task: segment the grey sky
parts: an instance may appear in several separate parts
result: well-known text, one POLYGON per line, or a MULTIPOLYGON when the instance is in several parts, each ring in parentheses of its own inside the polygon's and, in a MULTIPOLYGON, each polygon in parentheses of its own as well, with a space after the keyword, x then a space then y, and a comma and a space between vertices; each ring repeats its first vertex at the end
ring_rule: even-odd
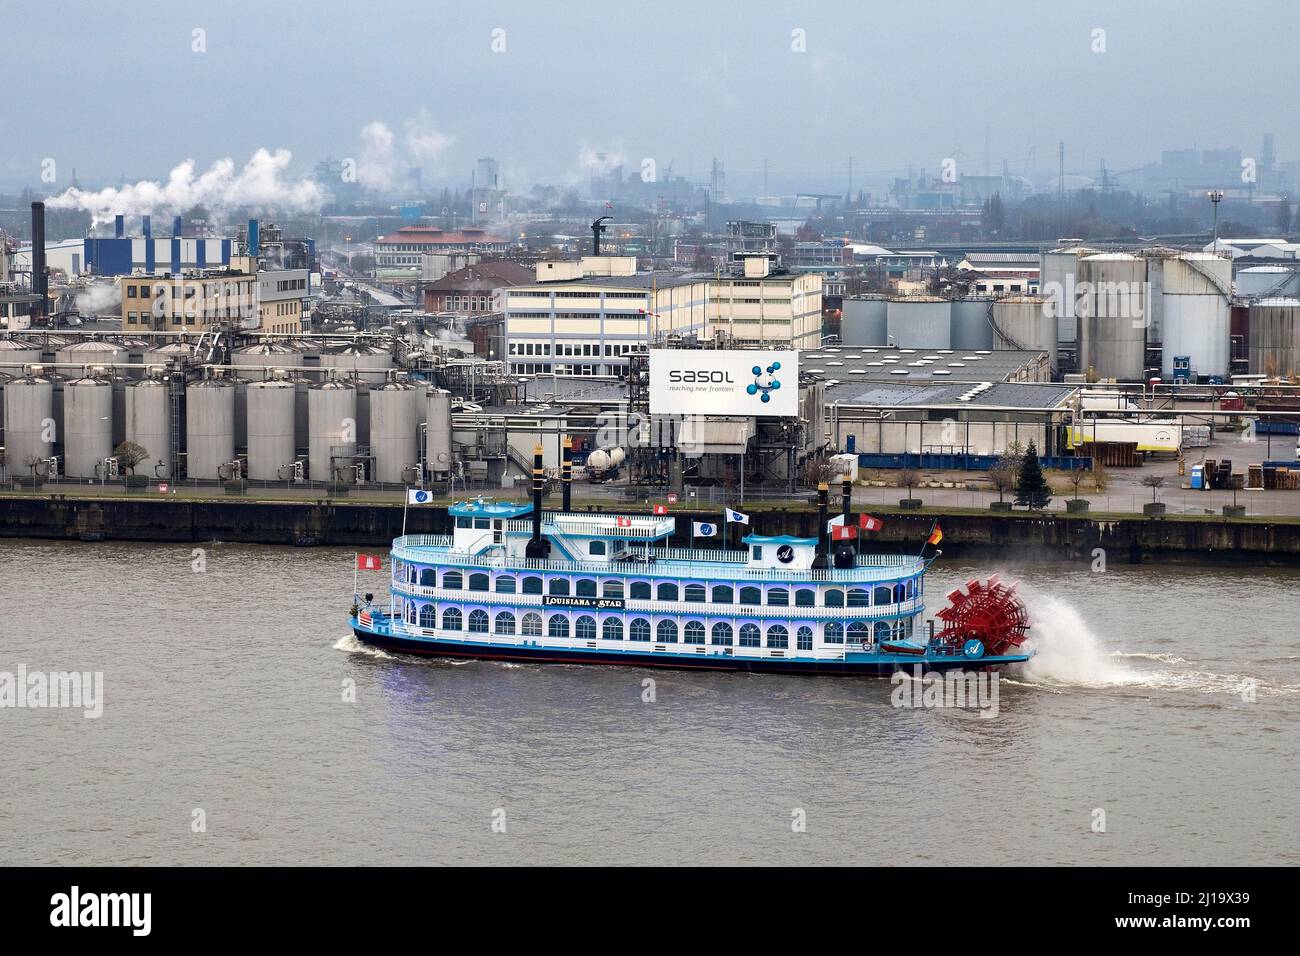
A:
POLYGON ((1162 148, 1236 146, 1252 155, 1270 130, 1283 160, 1298 155, 1297 100, 1289 76, 1296 52, 1300 5, 1286 0, 1234 5, 1212 0, 941 2, 864 2, 448 3, 414 0, 267 2, 239 6, 156 0, 8 3, 3 38, 8 86, 0 100, 0 184, 38 183, 42 158, 56 158, 62 183, 74 168, 87 185, 160 176, 187 156, 203 167, 225 155, 242 164, 258 146, 288 148, 302 173, 325 156, 357 156, 365 124, 382 120, 401 139, 408 118, 455 139, 426 169, 426 181, 466 182, 475 157, 494 154, 516 190, 540 179, 585 181, 578 157, 583 148, 623 154, 630 169, 646 157, 702 180, 712 155, 723 159, 735 188, 769 162, 774 190, 792 179, 845 186, 847 157, 854 156, 856 186, 912 166, 934 170, 951 155, 966 172, 983 172, 987 123, 995 172, 1005 156, 1018 173, 1036 146, 1035 167, 1054 167, 1057 140, 1067 141, 1067 168, 1122 170, 1157 157, 1162 148), (207 53, 191 52, 192 29, 206 29, 207 53), (807 53, 792 53, 792 29, 806 30, 807 53), (494 28, 505 29, 506 53, 490 50, 494 28), (1105 29, 1106 53, 1092 52, 1094 28, 1105 29))

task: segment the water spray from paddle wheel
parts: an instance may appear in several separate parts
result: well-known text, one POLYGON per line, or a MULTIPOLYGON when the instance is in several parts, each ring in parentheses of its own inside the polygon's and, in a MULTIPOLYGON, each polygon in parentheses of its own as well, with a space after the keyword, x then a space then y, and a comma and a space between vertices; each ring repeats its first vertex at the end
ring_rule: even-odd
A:
POLYGON ((937 618, 945 624, 935 637, 959 648, 975 638, 983 643, 984 655, 997 656, 1010 652, 1021 645, 1028 635, 1029 622, 1025 606, 1016 594, 1016 584, 1005 585, 995 573, 984 584, 977 579, 968 581, 965 593, 959 588, 948 594, 949 606, 937 612, 937 618))

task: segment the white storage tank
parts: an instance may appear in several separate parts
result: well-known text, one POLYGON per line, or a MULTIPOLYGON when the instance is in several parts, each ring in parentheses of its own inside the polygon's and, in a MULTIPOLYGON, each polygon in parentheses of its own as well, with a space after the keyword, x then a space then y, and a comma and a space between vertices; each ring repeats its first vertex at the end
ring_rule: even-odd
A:
POLYGON ((841 343, 846 346, 867 347, 883 347, 887 345, 887 298, 883 295, 861 295, 843 299, 841 322, 841 343))
POLYGON ((64 383, 63 473, 69 477, 93 479, 99 477, 102 463, 113 454, 113 384, 111 378, 100 376, 89 376, 70 380, 64 383))
POLYGON ((29 476, 33 473, 30 465, 31 459, 47 459, 53 456, 55 430, 53 426, 53 385, 49 378, 35 374, 28 374, 8 382, 5 387, 4 415, 6 463, 6 472, 9 477, 29 476))
POLYGON ((951 347, 951 304, 949 300, 938 297, 922 295, 892 298, 887 301, 887 332, 890 344, 900 348, 929 349, 946 349, 951 347))
POLYGON ((1283 297, 1258 299, 1250 305, 1248 316, 1249 358, 1249 373, 1287 376, 1300 372, 1300 299, 1283 297))
POLYGON ((426 393, 426 467, 431 480, 446 478, 450 473, 452 465, 451 440, 451 393, 436 387, 430 387, 426 393))
POLYGON ((6 369, 12 375, 21 375, 23 366, 33 364, 40 364, 42 352, 40 346, 24 339, 5 337, 0 339, 0 369, 6 369))
POLYGON ((173 340, 148 348, 142 355, 142 363, 146 366, 158 366, 167 367, 173 360, 192 361, 193 357, 193 346, 183 340, 173 340))
POLYGON ((264 342, 235 349, 232 354, 232 364, 240 369, 240 376, 251 381, 266 380, 271 369, 297 369, 302 367, 302 355, 298 350, 290 346, 274 342, 264 342))
POLYGON ((152 377, 128 384, 126 388, 125 420, 127 441, 136 443, 146 450, 148 456, 136 466, 136 474, 160 478, 171 477, 172 418, 169 381, 163 378, 152 377))
POLYGON ((1237 274, 1235 285, 1238 294, 1247 297, 1294 297, 1300 293, 1300 269, 1279 265, 1260 265, 1243 269, 1237 274))
POLYGON ((67 377, 78 378, 82 375, 84 369, 92 367, 102 367, 108 369, 115 365, 128 365, 128 351, 120 345, 107 341, 94 339, 80 341, 59 349, 56 353, 56 362, 61 368, 61 373, 67 377))
POLYGON ((1040 256, 1040 272, 1039 293, 1048 296, 1057 315, 1060 342, 1075 345, 1077 338, 1077 309, 1079 273, 1079 261, 1083 256, 1095 254, 1101 250, 1080 246, 1068 246, 1042 252, 1040 256))
POLYGON ((991 349, 995 348, 993 331, 989 321, 989 311, 992 299, 988 297, 970 297, 952 301, 952 326, 951 349, 958 350, 991 349))
POLYGON ((1146 260, 1124 253, 1103 253, 1084 257, 1079 264, 1080 295, 1076 304, 1079 334, 1078 369, 1084 373, 1091 367, 1099 377, 1139 382, 1144 378, 1146 334, 1149 319, 1145 294, 1146 260))
POLYGON ((424 391, 409 382, 398 380, 371 389, 369 396, 369 423, 370 449, 375 459, 373 480, 388 483, 402 483, 410 476, 406 469, 419 466, 418 439, 419 425, 424 409, 424 391))
POLYGON ((1197 375, 1227 376, 1230 371, 1230 326, 1231 260, 1208 253, 1188 253, 1181 256, 1150 260, 1149 267, 1161 271, 1160 298, 1162 357, 1162 377, 1173 379, 1175 356, 1189 356, 1191 367, 1197 375))
POLYGON ((382 346, 370 344, 360 341, 355 341, 343 346, 322 351, 320 358, 320 366, 324 369, 335 369, 339 378, 356 378, 360 381, 370 384, 382 384, 387 380, 389 370, 393 368, 393 358, 391 352, 382 346))
POLYGON ((308 386, 308 469, 311 480, 320 482, 331 481, 350 481, 354 476, 351 457, 356 452, 357 432, 357 391, 351 383, 330 380, 308 386))
POLYGON ((187 477, 197 479, 217 479, 222 477, 221 467, 235 459, 235 386, 228 380, 217 377, 209 377, 187 385, 186 393, 186 449, 187 477))
POLYGON ((993 348, 1047 352, 1052 370, 1058 369, 1058 320, 1052 298, 1041 295, 1012 295, 995 300, 991 305, 995 339, 993 348))
POLYGON ((248 459, 247 478, 254 480, 264 481, 287 480, 289 476, 287 469, 295 462, 294 423, 295 383, 281 379, 250 382, 245 389, 246 425, 248 459))

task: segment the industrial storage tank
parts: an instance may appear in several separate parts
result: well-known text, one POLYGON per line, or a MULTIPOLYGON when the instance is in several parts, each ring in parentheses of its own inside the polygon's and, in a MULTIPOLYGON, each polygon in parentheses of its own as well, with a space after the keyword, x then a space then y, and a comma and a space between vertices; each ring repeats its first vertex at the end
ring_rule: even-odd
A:
POLYGON ((1231 260, 1208 253, 1189 253, 1184 255, 1150 260, 1149 269, 1161 272, 1160 297, 1162 355, 1161 374, 1168 379, 1173 379, 1175 357, 1189 356, 1191 369, 1198 375, 1228 376, 1230 369, 1230 330, 1231 260))
POLYGON ((1082 257, 1095 254, 1101 250, 1080 246, 1070 246, 1044 251, 1040 255, 1039 293, 1048 296, 1057 315, 1059 340, 1063 343, 1075 344, 1077 339, 1077 309, 1079 273, 1079 262, 1082 257))
POLYGON ((1282 265, 1262 265, 1244 268, 1237 274, 1235 283, 1237 294, 1246 297, 1293 297, 1300 294, 1300 270, 1282 265))
POLYGON ((147 378, 129 384, 126 388, 125 419, 127 441, 136 443, 147 451, 147 457, 137 465, 135 473, 151 477, 165 478, 171 476, 172 426, 171 391, 169 382, 162 378, 147 378))
POLYGON ((952 320, 951 348, 956 350, 995 349, 993 331, 989 321, 989 310, 992 300, 987 297, 973 297, 953 300, 951 316, 952 320))
POLYGON ((163 344, 154 346, 146 350, 142 356, 142 363, 146 366, 168 366, 173 360, 178 359, 188 361, 192 360, 194 347, 183 340, 173 340, 163 344))
POLYGON ((320 365, 322 369, 336 369, 339 377, 356 377, 359 381, 371 384, 382 384, 387 380, 389 370, 393 368, 393 356, 389 350, 381 346, 355 341, 344 346, 323 350, 320 356, 320 365))
POLYGON ((843 345, 861 347, 882 347, 887 345, 887 298, 882 295, 862 295, 843 299, 841 322, 841 341, 843 345))
POLYGON ((340 480, 347 481, 353 477, 351 456, 356 452, 357 391, 351 383, 331 380, 308 386, 308 469, 311 480, 320 482, 340 480))
POLYGON ((284 469, 295 462, 294 417, 295 383, 281 379, 271 379, 248 384, 245 393, 248 460, 247 477, 253 480, 268 481, 285 480, 290 476, 284 469))
POLYGON ((232 354, 232 364, 241 368, 240 376, 253 381, 264 380, 269 369, 294 369, 302 367, 302 355, 297 349, 280 343, 272 342, 264 342, 235 349, 232 354))
POLYGON ((450 473, 452 465, 451 434, 451 392, 435 387, 430 387, 426 393, 426 447, 425 452, 426 468, 431 479, 446 478, 450 473))
POLYGON ((69 478, 101 478, 100 470, 103 462, 113 454, 113 383, 111 378, 103 376, 88 376, 67 381, 64 385, 63 471, 69 478))
POLYGON ((951 304, 949 300, 937 297, 922 295, 892 298, 887 301, 887 324, 888 344, 901 348, 928 349, 946 349, 951 347, 951 304))
POLYGON ((23 339, 6 337, 0 339, 0 369, 8 368, 10 375, 21 374, 21 366, 41 363, 41 349, 39 345, 23 339))
POLYGON ((53 456, 55 431, 53 427, 53 384, 48 378, 34 374, 28 374, 7 383, 5 387, 4 415, 6 472, 9 477, 29 476, 33 473, 30 464, 32 459, 47 459, 53 456))
POLYGON ((1248 317, 1249 357, 1249 370, 1251 374, 1259 374, 1287 376, 1300 372, 1300 299, 1279 297, 1259 299, 1250 305, 1248 317))
POLYGON ((1079 339, 1078 367, 1082 372, 1092 368, 1099 377, 1139 382, 1144 377, 1147 324, 1149 320, 1145 293, 1146 260, 1124 253, 1104 253, 1084 257, 1079 264, 1079 297, 1076 304, 1079 339))
POLYGON ((995 341, 992 348, 1047 352, 1052 370, 1058 369, 1058 318, 1051 298, 1040 295, 1014 295, 994 300, 991 315, 995 341))
POLYGON ((80 341, 59 349, 56 353, 56 363, 61 366, 74 366, 62 368, 62 373, 72 377, 80 377, 81 368, 99 367, 108 368, 114 365, 128 365, 128 351, 120 345, 103 340, 91 339, 80 341))
POLYGON ((222 473, 221 468, 235 458, 235 386, 227 379, 209 377, 190 384, 186 390, 186 447, 187 477, 197 479, 215 479, 235 476, 222 473))
POLYGON ((418 431, 424 408, 424 395, 422 389, 406 381, 394 381, 372 389, 369 395, 369 430, 371 451, 375 459, 373 481, 400 484, 411 476, 406 470, 418 465, 418 431))

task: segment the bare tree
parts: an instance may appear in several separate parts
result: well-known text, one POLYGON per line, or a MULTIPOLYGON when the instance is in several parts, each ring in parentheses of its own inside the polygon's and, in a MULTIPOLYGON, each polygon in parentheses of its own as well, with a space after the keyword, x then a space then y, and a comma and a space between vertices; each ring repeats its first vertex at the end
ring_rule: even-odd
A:
POLYGON ((120 466, 125 468, 134 476, 136 466, 149 457, 149 451, 142 446, 132 441, 124 441, 114 449, 113 455, 118 461, 120 466))
POLYGON ((992 467, 988 471, 988 478, 997 490, 999 495, 998 502, 1003 502, 1005 493, 1015 487, 1019 465, 1019 458, 1008 450, 1008 452, 999 457, 992 467))
POLYGON ((1141 484, 1152 489, 1153 503, 1157 503, 1157 492, 1164 482, 1164 476, 1160 475, 1146 475, 1141 480, 1141 484))
POLYGON ((1092 482, 1095 489, 1098 493, 1104 493, 1107 489, 1109 485, 1110 477, 1109 473, 1098 459, 1094 456, 1091 470, 1092 482))
POLYGON ((823 483, 829 484, 842 479, 843 474, 836 464, 825 458, 814 458, 808 460, 805 466, 805 479, 810 486, 816 488, 823 483))
POLYGON ((898 477, 900 485, 907 488, 909 500, 913 497, 913 488, 919 479, 919 474, 915 469, 909 468, 904 468, 899 473, 898 477))

